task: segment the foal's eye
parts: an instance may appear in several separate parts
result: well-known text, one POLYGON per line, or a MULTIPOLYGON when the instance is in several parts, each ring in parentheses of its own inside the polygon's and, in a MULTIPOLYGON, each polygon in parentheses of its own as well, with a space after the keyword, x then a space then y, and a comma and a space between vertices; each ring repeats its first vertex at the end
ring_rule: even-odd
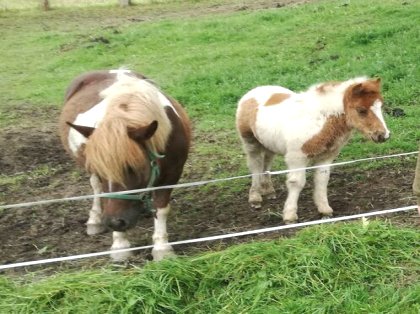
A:
POLYGON ((362 116, 366 116, 368 112, 368 111, 367 109, 363 107, 360 107, 356 109, 359 115, 362 116))

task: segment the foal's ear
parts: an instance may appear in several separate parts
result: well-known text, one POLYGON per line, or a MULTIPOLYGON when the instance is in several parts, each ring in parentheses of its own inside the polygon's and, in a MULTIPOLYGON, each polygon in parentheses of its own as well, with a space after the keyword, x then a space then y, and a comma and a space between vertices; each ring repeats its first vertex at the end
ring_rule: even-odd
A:
POLYGON ((95 129, 96 128, 86 126, 76 125, 69 122, 66 122, 69 126, 77 131, 85 137, 88 138, 90 137, 95 129))
POLYGON ((128 128, 127 132, 130 138, 136 141, 144 141, 149 139, 153 136, 156 131, 158 127, 158 123, 155 119, 154 121, 149 124, 149 125, 137 128, 128 128))

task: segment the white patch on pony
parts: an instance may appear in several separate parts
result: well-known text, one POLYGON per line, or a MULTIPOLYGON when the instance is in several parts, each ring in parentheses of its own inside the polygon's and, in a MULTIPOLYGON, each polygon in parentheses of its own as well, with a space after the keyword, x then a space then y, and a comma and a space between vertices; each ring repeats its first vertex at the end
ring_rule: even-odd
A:
POLYGON ((377 100, 376 100, 370 108, 377 117, 381 122, 382 123, 384 128, 386 131, 385 135, 385 139, 388 139, 390 135, 390 132, 385 123, 382 112, 382 103, 379 99, 377 100))
POLYGON ((163 107, 170 107, 175 113, 178 117, 180 117, 178 113, 172 104, 166 96, 160 92, 158 94, 159 100, 163 107))
POLYGON ((167 217, 170 211, 170 205, 163 208, 158 208, 156 211, 156 217, 154 220, 154 231, 153 238, 154 246, 152 252, 153 257, 155 261, 161 260, 167 256, 173 254, 173 248, 168 244, 167 223, 167 217))
MULTIPOLYGON (((125 232, 120 232, 114 231, 113 234, 113 243, 111 247, 111 250, 116 250, 129 248, 130 247, 130 243, 127 238, 125 232)), ((131 252, 116 252, 110 254, 112 259, 115 261, 121 261, 125 260, 131 256, 131 252)))
POLYGON ((92 235, 99 234, 105 231, 106 229, 102 222, 102 210, 101 206, 100 199, 97 195, 103 192, 101 182, 97 175, 92 174, 90 178, 90 183, 94 192, 94 197, 93 201, 92 208, 89 213, 89 218, 86 224, 87 226, 87 234, 92 235))
MULTIPOLYGON (((78 125, 96 128, 102 120, 105 115, 108 104, 108 102, 104 99, 96 105, 87 111, 78 115, 72 123, 78 125)), ((86 142, 87 139, 81 134, 73 128, 70 128, 68 138, 69 143, 69 147, 75 156, 77 152, 82 144, 86 142)))
POLYGON ((295 94, 294 92, 286 88, 279 86, 261 86, 253 89, 247 93, 240 99, 239 104, 240 104, 247 100, 251 98, 254 98, 260 106, 263 106, 273 94, 295 94))
POLYGON ((131 73, 132 71, 127 69, 121 68, 120 69, 112 70, 109 71, 110 74, 118 74, 116 75, 131 73))
POLYGON ((343 99, 345 91, 349 86, 366 81, 366 77, 359 77, 341 83, 335 86, 325 93, 320 93, 317 89, 320 85, 318 84, 314 85, 304 92, 298 93, 294 93, 284 87, 278 86, 264 86, 258 87, 245 94, 241 101, 250 98, 255 98, 259 105, 256 121, 256 136, 263 145, 274 153, 284 154, 288 151, 300 152, 304 143, 321 131, 325 123, 330 116, 337 116, 344 113, 344 106, 343 99), (270 98, 273 93, 288 93, 292 95, 276 106, 264 106, 265 102, 270 98))

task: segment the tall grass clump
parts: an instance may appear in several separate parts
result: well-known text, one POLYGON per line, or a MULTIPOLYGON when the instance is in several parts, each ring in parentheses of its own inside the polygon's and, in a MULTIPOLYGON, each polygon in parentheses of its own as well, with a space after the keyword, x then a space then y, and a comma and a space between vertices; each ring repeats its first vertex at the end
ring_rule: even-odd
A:
POLYGON ((95 271, 61 274, 44 279, 22 283, 15 280, 3 278, 0 282, 0 308, 7 312, 33 313, 217 313, 417 313, 420 309, 420 254, 418 250, 420 235, 416 230, 398 228, 383 222, 372 222, 366 226, 356 223, 317 226, 305 229, 292 238, 263 242, 257 242, 234 246, 224 251, 208 253, 197 256, 175 258, 156 263, 150 263, 143 267, 120 271, 111 268, 95 271))

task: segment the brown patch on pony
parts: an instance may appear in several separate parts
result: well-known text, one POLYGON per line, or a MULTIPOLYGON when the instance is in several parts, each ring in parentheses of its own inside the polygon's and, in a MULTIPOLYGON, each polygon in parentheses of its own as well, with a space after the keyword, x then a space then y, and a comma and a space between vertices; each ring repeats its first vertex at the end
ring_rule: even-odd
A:
POLYGON ((282 93, 274 93, 276 94, 272 94, 269 99, 265 102, 264 106, 276 105, 287 99, 291 96, 290 94, 282 93))
MULTIPOLYGON (((167 141, 172 129, 171 123, 159 101, 156 87, 144 81, 142 93, 137 92, 138 86, 130 85, 129 79, 120 86, 113 85, 102 93, 108 97, 109 105, 104 118, 87 142, 85 151, 86 161, 86 166, 89 172, 94 173, 110 181, 124 185, 128 169, 130 169, 139 176, 148 171, 148 159, 141 146, 146 146, 150 151, 164 153, 167 141), (155 119, 158 123, 158 128, 151 138, 144 143, 137 143, 129 137, 127 130, 144 127, 150 125, 155 119)), ((136 79, 130 83, 138 84, 136 79)))
POLYGON ((246 100, 240 104, 240 108, 236 118, 236 122, 237 128, 240 134, 244 138, 249 138, 254 137, 254 133, 257 113, 258 111, 258 105, 257 101, 253 98, 246 100))
POLYGON ((323 127, 320 132, 304 143, 302 147, 302 151, 309 157, 314 157, 328 152, 332 152, 338 149, 342 146, 343 142, 347 140, 347 138, 351 131, 351 128, 347 125, 345 116, 342 114, 338 116, 332 116, 328 117, 323 127))

